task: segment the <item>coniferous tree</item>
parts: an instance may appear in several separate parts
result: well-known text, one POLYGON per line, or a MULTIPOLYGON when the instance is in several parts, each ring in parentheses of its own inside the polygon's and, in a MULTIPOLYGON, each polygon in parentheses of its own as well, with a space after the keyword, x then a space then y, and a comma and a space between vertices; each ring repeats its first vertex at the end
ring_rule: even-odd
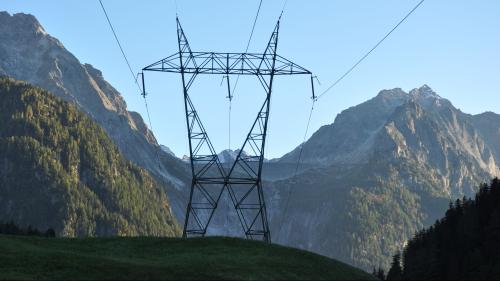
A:
POLYGON ((400 253, 398 253, 393 256, 392 264, 391 262, 391 267, 387 274, 387 280, 402 280, 403 275, 403 271, 401 265, 401 257, 400 253))
POLYGON ((50 228, 45 232, 45 237, 47 237, 51 238, 56 237, 56 235, 54 229, 50 228))
MULTIPOLYGON (((402 263, 402 277, 406 280, 444 280, 467 279, 500 279, 500 180, 494 178, 489 185, 481 184, 474 200, 464 197, 451 203, 443 219, 437 221, 434 225, 415 234, 414 238, 409 241, 403 252, 402 263)), ((387 276, 388 281, 397 279, 400 268, 398 264, 399 256, 395 254, 391 268, 387 276)))
POLYGON ((8 222, 9 223, 4 223, 0 221, 0 234, 11 235, 19 235, 36 236, 55 237, 55 231, 51 228, 49 228, 46 232, 42 234, 42 232, 35 228, 33 228, 30 224, 27 228, 23 228, 19 226, 12 221, 8 222))
POLYGON ((380 267, 379 266, 377 270, 375 267, 373 267, 372 274, 374 277, 380 280, 386 280, 386 278, 384 270, 380 267))
POLYGON ((379 267, 378 271, 377 272, 376 277, 380 280, 386 280, 386 278, 385 273, 383 269, 379 267))

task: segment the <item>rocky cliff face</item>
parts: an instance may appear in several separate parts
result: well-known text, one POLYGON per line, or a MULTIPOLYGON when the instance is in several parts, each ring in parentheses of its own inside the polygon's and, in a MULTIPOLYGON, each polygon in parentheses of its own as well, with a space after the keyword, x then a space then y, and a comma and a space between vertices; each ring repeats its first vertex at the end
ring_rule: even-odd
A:
MULTIPOLYGON (((359 163, 367 160, 366 153, 373 147, 375 134, 383 127, 387 119, 396 107, 401 105, 409 99, 408 94, 399 89, 381 91, 378 96, 362 104, 345 110, 337 116, 333 124, 324 126, 314 133, 304 145, 303 153, 301 162, 306 163, 324 166, 334 163, 348 163, 352 162, 359 163)), ((280 158, 278 162, 284 163, 297 161, 300 147, 280 158)))
MULTIPOLYGON (((429 86, 425 85, 406 93, 399 89, 381 91, 376 97, 364 103, 346 110, 339 114, 333 124, 322 127, 305 143, 301 162, 323 167, 346 164, 358 165, 367 163, 375 159, 396 163, 403 161, 413 161, 428 165, 445 180, 446 189, 449 195, 457 196, 464 193, 469 194, 473 191, 469 188, 476 185, 477 175, 497 175, 500 158, 497 157, 499 135, 497 122, 487 122, 499 115, 493 113, 473 116, 464 113, 457 109, 447 100, 438 96, 429 86)), ((297 161, 299 147, 277 161, 279 163, 292 163, 297 161)))
POLYGON ((500 159, 500 115, 492 112, 486 112, 481 114, 470 116, 472 120, 472 123, 479 133, 484 140, 488 143, 494 154, 496 159, 500 159))
POLYGON ((46 33, 42 26, 32 15, 20 14, 11 15, 5 12, 0 12, 0 71, 5 75, 21 80, 48 90, 63 99, 77 105, 79 109, 91 116, 98 124, 102 126, 117 145, 125 157, 140 166, 147 169, 165 185, 173 202, 172 206, 175 213, 179 215, 183 213, 184 207, 183 193, 179 191, 185 184, 189 175, 178 159, 160 149, 153 135, 149 130, 138 113, 127 111, 127 106, 120 93, 107 82, 100 71, 88 64, 81 64, 78 59, 67 50, 60 41, 46 33))

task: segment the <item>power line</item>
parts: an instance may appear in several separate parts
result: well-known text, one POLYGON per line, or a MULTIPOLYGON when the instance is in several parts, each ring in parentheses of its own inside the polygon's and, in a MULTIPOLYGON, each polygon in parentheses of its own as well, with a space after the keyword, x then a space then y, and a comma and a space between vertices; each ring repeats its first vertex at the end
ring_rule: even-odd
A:
POLYGON ((245 53, 248 52, 249 46, 251 42, 254 32, 255 28, 261 8, 262 4, 262 2, 264 1, 260 0, 257 12, 255 17, 253 23, 251 31, 248 42, 247 43, 246 49, 245 53))
POLYGON ((288 2, 288 0, 284 0, 284 1, 280 15, 280 19, 281 18, 284 12, 288 2))
MULTIPOLYGON (((154 136, 151 118, 149 108, 146 97, 145 89, 141 88, 137 80, 137 76, 134 73, 128 59, 120 42, 111 21, 105 8, 102 2, 102 0, 98 0, 103 11, 106 17, 107 21, 116 41, 118 46, 132 76, 134 82, 138 88, 141 93, 143 93, 143 96, 146 110, 149 124, 150 131, 152 132, 154 136)), ((161 170, 161 168, 159 156, 158 150, 156 150, 156 156, 158 165, 161 170)))
MULTIPOLYGON (((228 114, 228 144, 228 148, 231 149, 231 131, 232 101, 235 92, 240 78, 239 74, 236 79, 235 83, 233 87, 232 94, 230 91, 228 94, 229 103, 228 114)), ((246 46, 245 53, 247 53, 254 33, 255 28, 260 12, 263 0, 260 0, 256 15, 254 19, 250 35, 246 46)), ((227 78, 229 84, 229 75, 227 78)), ((230 88, 227 89, 230 90, 230 88)))
MULTIPOLYGON (((249 38, 249 39, 246 46, 245 53, 247 53, 254 33, 254 31, 258 17, 259 16, 262 4, 262 0, 260 0, 257 12, 253 22, 253 24, 249 38)), ((232 98, 234 95, 240 76, 239 74, 236 79, 236 80, 235 84, 233 88, 232 95, 229 96, 229 99, 232 100, 232 98)))
POLYGON ((98 0, 107 20, 107 21, 112 32, 121 52, 124 59, 132 76, 132 77, 140 92, 142 92, 142 90, 137 80, 137 78, 132 69, 128 59, 118 38, 114 28, 111 22, 107 12, 101 0, 98 0))
POLYGON ((330 86, 323 92, 318 96, 318 100, 320 98, 328 92, 339 83, 348 75, 363 61, 384 41, 404 22, 406 21, 406 19, 426 0, 422 0, 401 20, 373 47, 346 72, 339 78, 330 86))
MULTIPOLYGON (((292 183, 295 183, 299 168, 305 144, 310 126, 311 121, 314 110, 314 106, 317 99, 313 99, 308 119, 305 132, 303 138, 303 140, 301 144, 298 157, 295 168, 294 175, 292 178, 292 183)), ((278 232, 278 238, 281 234, 281 232, 284 221, 285 216, 288 210, 290 198, 292 194, 292 188, 290 187, 288 191, 287 197, 286 200, 285 207, 280 225, 278 232)))

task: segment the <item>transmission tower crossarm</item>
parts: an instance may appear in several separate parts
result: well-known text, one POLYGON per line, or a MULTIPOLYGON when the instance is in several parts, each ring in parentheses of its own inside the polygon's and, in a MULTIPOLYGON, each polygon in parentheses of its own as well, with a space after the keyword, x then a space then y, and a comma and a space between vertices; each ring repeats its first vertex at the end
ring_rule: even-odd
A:
POLYGON ((279 55, 274 56, 269 53, 262 54, 256 53, 228 53, 206 52, 191 52, 192 56, 190 62, 182 67, 179 63, 179 58, 190 54, 179 52, 145 67, 143 71, 151 71, 175 73, 181 73, 181 67, 185 74, 209 74, 232 75, 270 75, 273 70, 275 75, 283 75, 312 74, 309 70, 279 55), (275 57, 275 66, 272 70, 271 63, 275 57))

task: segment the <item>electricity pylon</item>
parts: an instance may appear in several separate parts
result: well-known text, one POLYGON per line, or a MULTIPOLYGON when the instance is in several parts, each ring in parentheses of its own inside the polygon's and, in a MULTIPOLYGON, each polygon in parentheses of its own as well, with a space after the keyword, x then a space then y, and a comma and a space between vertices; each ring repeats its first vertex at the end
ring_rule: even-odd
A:
POLYGON ((308 74, 312 76, 310 71, 282 57, 277 54, 279 19, 263 53, 235 53, 193 52, 189 44, 178 18, 177 17, 178 52, 168 57, 143 68, 143 71, 152 71, 176 73, 180 73, 182 78, 185 113, 188 134, 192 179, 189 199, 184 224, 183 237, 198 236, 204 236, 216 210, 224 190, 228 191, 232 204, 236 211, 245 235, 250 239, 260 239, 267 242, 271 241, 267 214, 262 185, 262 171, 270 106, 270 102, 275 75, 285 75, 308 74), (189 90, 195 79, 199 74, 225 75, 228 80, 228 96, 231 97, 229 82, 229 75, 252 75, 257 77, 264 89, 266 95, 264 101, 248 134, 235 160, 229 167, 225 167, 220 161, 189 95, 189 90))

